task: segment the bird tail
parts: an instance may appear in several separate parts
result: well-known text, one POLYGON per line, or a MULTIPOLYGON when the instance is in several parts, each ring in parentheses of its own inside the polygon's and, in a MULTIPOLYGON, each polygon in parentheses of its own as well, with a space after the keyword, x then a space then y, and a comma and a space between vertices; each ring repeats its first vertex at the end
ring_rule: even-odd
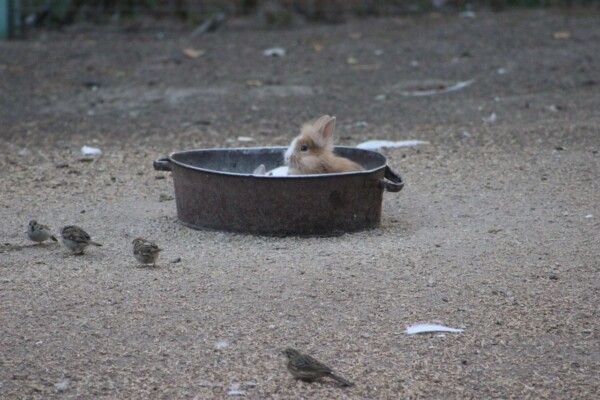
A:
POLYGON ((54 235, 51 235, 51 240, 53 240, 55 242, 59 241, 58 240, 54 235))
POLYGON ((92 241, 90 241, 89 244, 100 247, 102 246, 102 244, 92 241))
POLYGON ((332 373, 329 376, 336 381, 342 386, 353 386, 353 383, 340 376, 339 376, 332 373))

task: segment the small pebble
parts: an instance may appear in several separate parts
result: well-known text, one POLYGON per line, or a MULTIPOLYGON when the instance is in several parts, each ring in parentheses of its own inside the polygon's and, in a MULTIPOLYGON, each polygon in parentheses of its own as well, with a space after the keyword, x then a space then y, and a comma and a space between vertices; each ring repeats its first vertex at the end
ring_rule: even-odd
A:
POLYGON ((161 193, 159 196, 159 202, 161 202, 170 201, 174 199, 173 196, 169 195, 170 194, 161 193))
POLYGON ((96 90, 100 87, 100 83, 95 81, 85 81, 81 83, 83 84, 82 85, 87 88, 95 91, 96 90))

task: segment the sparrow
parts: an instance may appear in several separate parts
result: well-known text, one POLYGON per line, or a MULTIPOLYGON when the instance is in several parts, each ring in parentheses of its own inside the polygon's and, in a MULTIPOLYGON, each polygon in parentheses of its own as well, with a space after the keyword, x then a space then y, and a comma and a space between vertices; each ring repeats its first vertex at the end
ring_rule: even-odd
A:
POLYGON ((40 224, 35 220, 31 220, 29 223, 27 233, 29 239, 35 242, 41 243, 48 239, 51 239, 56 242, 57 238, 52 234, 50 228, 46 225, 40 224))
POLYGON ((353 383, 333 373, 333 371, 327 366, 321 363, 309 355, 303 354, 292 348, 288 348, 284 350, 284 352, 288 359, 287 368, 294 377, 294 378, 309 382, 325 377, 329 377, 335 380, 342 386, 352 386, 353 383))
POLYGON ((132 241, 133 247, 133 253, 136 259, 142 264, 146 265, 151 264, 154 266, 159 255, 160 251, 162 251, 155 243, 139 237, 132 241))
POLYGON ((80 255, 84 253, 85 248, 90 244, 96 246, 101 246, 103 245, 91 240, 90 235, 81 228, 73 225, 62 227, 61 232, 61 240, 64 245, 74 254, 80 255))

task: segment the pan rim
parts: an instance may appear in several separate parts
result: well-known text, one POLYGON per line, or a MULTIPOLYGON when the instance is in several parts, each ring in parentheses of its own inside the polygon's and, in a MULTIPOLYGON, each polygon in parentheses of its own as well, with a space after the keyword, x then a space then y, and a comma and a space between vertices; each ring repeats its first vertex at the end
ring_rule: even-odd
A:
POLYGON ((371 154, 381 158, 382 163, 379 167, 358 171, 337 173, 294 175, 278 176, 256 175, 249 173, 239 173, 216 170, 190 165, 175 159, 174 156, 195 152, 237 151, 279 150, 284 150, 288 148, 284 146, 260 146, 256 147, 244 147, 222 148, 223 147, 194 149, 171 152, 168 157, 169 161, 183 168, 205 173, 223 176, 240 177, 245 177, 257 179, 265 179, 269 180, 276 179, 292 180, 303 179, 318 179, 335 177, 358 176, 367 176, 380 171, 387 166, 387 158, 380 152, 348 146, 335 146, 334 150, 342 149, 371 154))

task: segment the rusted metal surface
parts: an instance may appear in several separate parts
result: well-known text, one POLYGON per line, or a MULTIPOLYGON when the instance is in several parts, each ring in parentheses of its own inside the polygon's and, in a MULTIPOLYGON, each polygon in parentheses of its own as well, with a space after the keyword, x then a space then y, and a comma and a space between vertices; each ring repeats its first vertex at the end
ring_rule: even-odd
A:
POLYGON ((277 177, 251 175, 253 171, 261 162, 269 170, 282 164, 284 147, 269 148, 223 149, 196 150, 173 153, 168 157, 154 161, 155 170, 172 170, 178 217, 187 226, 200 229, 204 228, 270 235, 323 235, 354 231, 377 227, 381 219, 381 209, 383 190, 398 192, 403 186, 402 179, 387 167, 385 157, 378 152, 337 146, 336 152, 361 164, 367 170, 353 173, 277 177))

